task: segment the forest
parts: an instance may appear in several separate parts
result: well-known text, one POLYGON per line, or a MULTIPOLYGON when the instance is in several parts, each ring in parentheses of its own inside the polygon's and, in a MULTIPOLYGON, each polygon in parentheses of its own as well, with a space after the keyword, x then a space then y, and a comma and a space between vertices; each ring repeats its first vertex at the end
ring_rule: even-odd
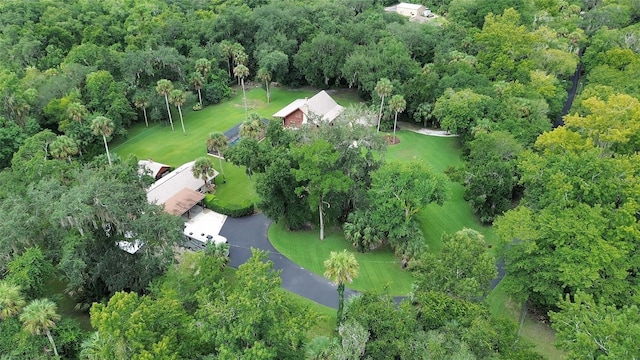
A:
POLYGON ((126 138, 131 127, 159 123, 174 126, 169 105, 198 110, 242 93, 246 82, 270 88, 356 89, 369 111, 380 117, 380 130, 395 132, 395 121, 457 133, 465 164, 447 169, 447 177, 465 186, 464 197, 479 220, 500 234, 498 254, 507 274, 501 282, 511 298, 552 324, 557 346, 570 359, 634 359, 640 350, 640 0, 420 0, 439 18, 422 24, 383 9, 395 3, 387 0, 58 0, 36 1, 7 0, 0 2, 0 216, 0 356, 5 359, 451 359, 543 359, 528 342, 519 340, 518 323, 493 317, 483 301, 497 270, 480 233, 470 229, 443 235, 443 250, 437 254, 422 246, 423 236, 414 214, 427 203, 441 203, 447 197, 440 178, 419 162, 396 166, 379 158, 388 143, 364 128, 343 126, 293 134, 271 122, 261 143, 248 137, 226 153, 228 160, 254 174, 258 210, 294 230, 317 220, 341 227, 356 251, 363 252, 389 245, 416 278, 411 295, 399 304, 383 291, 363 294, 341 306, 331 335, 314 333, 317 314, 289 296, 264 252, 256 251, 248 262, 234 270, 217 247, 186 255, 176 264, 174 250, 182 238, 183 220, 146 201, 145 190, 152 180, 138 174, 137 159, 108 152, 110 141, 126 138), (71 296, 78 310, 90 313, 90 327, 57 312, 56 296, 71 296), (114 244, 133 233, 146 240, 143 249, 132 256, 114 244), (58 295, 48 295, 46 280, 53 274, 63 285, 58 295), (347 146, 355 136, 363 140, 357 151, 347 146))

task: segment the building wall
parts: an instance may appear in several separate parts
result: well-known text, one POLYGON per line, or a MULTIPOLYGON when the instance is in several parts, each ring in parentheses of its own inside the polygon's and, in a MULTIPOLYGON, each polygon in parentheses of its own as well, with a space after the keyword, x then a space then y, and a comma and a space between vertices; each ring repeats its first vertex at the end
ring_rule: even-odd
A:
POLYGON ((299 109, 298 109, 284 118, 284 126, 287 127, 299 127, 302 125, 304 116, 303 112, 299 109))
POLYGON ((422 16, 422 15, 426 9, 426 7, 424 6, 419 6, 421 7, 417 10, 413 9, 410 9, 400 6, 397 7, 397 12, 402 15, 410 17, 415 16, 422 16))

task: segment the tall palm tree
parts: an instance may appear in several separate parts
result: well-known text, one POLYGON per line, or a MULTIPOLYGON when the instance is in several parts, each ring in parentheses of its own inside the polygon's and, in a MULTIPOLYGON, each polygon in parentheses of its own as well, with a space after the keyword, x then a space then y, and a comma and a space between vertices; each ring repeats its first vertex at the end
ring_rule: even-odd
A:
POLYGON ((134 105, 135 107, 143 110, 143 113, 146 127, 148 127, 148 118, 146 110, 146 108, 149 104, 149 99, 142 95, 138 95, 133 99, 134 105))
POLYGON ((324 276, 333 282, 337 284, 337 288, 339 299, 339 303, 337 317, 338 326, 342 321, 344 302, 344 291, 346 283, 351 283, 358 275, 359 265, 353 253, 344 250, 341 252, 336 252, 332 251, 329 258, 323 262, 325 269, 324 276))
POLYGON ((381 78, 376 85, 375 92, 381 97, 381 101, 378 119, 377 130, 379 133, 380 129, 380 125, 382 113, 385 97, 390 95, 393 90, 393 86, 388 78, 381 78))
POLYGON ((220 42, 219 46, 222 53, 226 57, 228 68, 228 75, 230 79, 232 75, 231 59, 233 58, 233 44, 227 40, 224 40, 220 42))
POLYGON ((201 73, 196 71, 196 72, 192 73, 190 77, 190 84, 195 88, 198 93, 198 96, 200 104, 202 104, 202 98, 201 89, 205 82, 205 78, 204 77, 201 73))
POLYGON ((270 103, 270 83, 272 76, 270 72, 265 68, 260 68, 257 73, 257 75, 258 79, 259 79, 265 83, 266 90, 267 102, 270 103))
POLYGON ((201 59, 196 60, 195 67, 196 72, 197 72, 202 75, 203 79, 206 79, 207 75, 211 68, 211 63, 208 59, 204 58, 199 58, 201 59))
POLYGON ((166 79, 162 79, 157 82, 156 90, 159 94, 164 96, 167 110, 172 131, 174 130, 171 113, 169 105, 169 95, 173 89, 173 85, 171 81, 166 79))
POLYGON ((96 136, 100 135, 102 136, 106 152, 108 158, 108 162, 111 167, 112 164, 111 159, 107 142, 107 137, 111 136, 113 132, 115 127, 114 122, 110 119, 103 116, 98 116, 94 119, 93 119, 91 127, 93 132, 96 136))
POLYGON ((177 90, 172 90, 170 93, 170 101, 178 108, 182 127, 183 132, 186 136, 186 132, 183 120, 183 117, 181 109, 182 105, 186 102, 186 94, 181 90, 179 90, 175 89, 177 90))
POLYGON ((59 135, 56 139, 50 146, 50 152, 52 156, 58 159, 67 159, 71 164, 71 156, 78 154, 79 148, 75 140, 65 135, 59 135))
POLYGON ((210 188, 209 179, 215 175, 215 170, 209 157, 205 156, 206 157, 201 157, 196 160, 193 166, 192 171, 194 176, 202 179, 206 187, 210 188))
POLYGON ((25 301, 21 293, 21 287, 10 282, 5 280, 0 281, 0 320, 4 320, 7 318, 12 317, 19 313, 25 304, 25 301))
POLYGON ((55 328, 56 326, 55 322, 61 319, 60 314, 57 314, 57 305, 49 299, 37 299, 30 302, 23 310, 19 318, 23 325, 25 330, 34 335, 41 335, 43 332, 47 337, 54 351, 55 357, 59 357, 55 343, 51 334, 50 329, 55 328))
POLYGON ((399 113, 404 111, 406 107, 406 102, 403 96, 401 95, 394 95, 390 100, 390 101, 389 105, 391 110, 395 113, 394 126, 393 136, 393 140, 395 143, 396 136, 397 118, 399 113))
POLYGON ((67 115, 71 119, 80 123, 82 123, 82 120, 86 118, 88 114, 88 112, 85 106, 79 102, 73 102, 68 105, 67 110, 67 115))
POLYGON ((223 150, 228 146, 227 136, 220 132, 214 132, 209 134, 209 136, 206 142, 207 150, 210 152, 216 152, 219 160, 219 164, 223 178, 223 182, 226 182, 226 178, 224 172, 222 164, 222 154, 223 150))
POLYGON ((240 79, 243 92, 244 105, 245 109, 245 116, 248 117, 248 112, 247 101, 244 83, 244 78, 249 75, 249 69, 244 65, 240 64, 234 68, 234 75, 238 77, 240 79))

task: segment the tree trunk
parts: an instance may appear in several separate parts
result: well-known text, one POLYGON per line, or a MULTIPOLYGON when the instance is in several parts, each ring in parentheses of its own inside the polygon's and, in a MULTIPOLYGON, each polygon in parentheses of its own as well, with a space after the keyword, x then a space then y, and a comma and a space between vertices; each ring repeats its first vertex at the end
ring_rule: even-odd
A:
POLYGON ((337 313, 337 325, 339 328, 339 326, 342 322, 344 302, 344 295, 345 285, 341 283, 339 283, 337 287, 338 295, 338 301, 339 301, 337 313))
POLYGON ((243 92, 244 105, 245 109, 245 119, 248 119, 248 111, 246 94, 245 90, 244 81, 244 77, 241 77, 240 79, 243 92))
POLYGON ((46 333, 46 334, 51 345, 52 345, 54 353, 57 359, 58 357, 59 359, 59 355, 57 349, 57 348, 51 334, 49 330, 47 328, 46 333))
POLYGON ((168 99, 168 95, 165 95, 165 100, 168 113, 170 123, 172 131, 174 131, 174 127, 173 125, 171 113, 169 104, 168 99))
POLYGON ((227 57, 228 70, 229 78, 232 78, 231 68, 231 64, 230 57, 227 57))
POLYGON ((269 82, 267 81, 265 81, 267 97, 267 102, 270 103, 270 93, 269 82))
POLYGON ((223 178, 223 182, 226 182, 226 178, 223 169, 222 162, 222 158, 220 150, 218 149, 217 151, 219 156, 218 159, 219 159, 219 163, 221 171, 223 178))
POLYGON ((384 102, 384 94, 381 98, 381 103, 380 107, 378 121, 377 130, 379 133, 380 129, 381 118, 384 102))
POLYGON ((323 212, 323 201, 322 196, 320 196, 319 209, 320 230, 320 240, 324 240, 324 231, 323 212))
POLYGON ((146 127, 148 127, 148 119, 146 109, 146 107, 143 107, 143 111, 146 127))
POLYGON ((393 137, 393 141, 395 144, 396 134, 397 118, 398 113, 396 110, 395 115, 394 124, 393 137))
POLYGON ((108 158, 108 162, 111 167, 112 164, 111 159, 107 143, 106 137, 103 133, 103 139, 106 152, 108 158))
POLYGON ((177 106, 179 111, 180 118, 183 132, 186 137, 186 132, 183 120, 183 116, 181 110, 181 106, 177 106))
POLYGON ((198 91, 199 101, 202 106, 202 101, 201 88, 198 88, 198 91))

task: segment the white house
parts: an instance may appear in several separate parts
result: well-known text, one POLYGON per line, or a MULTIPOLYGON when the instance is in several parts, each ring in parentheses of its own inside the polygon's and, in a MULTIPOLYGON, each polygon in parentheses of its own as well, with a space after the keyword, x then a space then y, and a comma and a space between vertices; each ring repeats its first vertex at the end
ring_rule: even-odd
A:
MULTIPOLYGON (((194 161, 182 165, 173 171, 165 174, 147 189, 147 198, 149 202, 162 205, 167 213, 180 216, 188 212, 196 205, 204 199, 205 195, 201 191, 205 184, 203 180, 193 175, 194 161)), ((204 221, 186 223, 183 231, 186 238, 202 242, 202 248, 207 241, 226 242, 224 238, 218 235, 220 228, 226 217, 207 210, 204 221), (210 231, 213 222, 206 220, 216 216, 222 218, 213 220, 215 231, 210 231), (216 232, 209 236, 209 232, 216 232)), ((125 238, 133 241, 118 241, 118 246, 123 250, 133 254, 143 246, 143 242, 138 239, 133 240, 134 234, 126 233, 125 238)), ((142 160, 138 164, 141 169, 141 173, 150 172, 155 177, 157 170, 167 166, 162 164, 142 160)), ((214 170, 214 175, 208 181, 213 180, 219 173, 214 170)))

